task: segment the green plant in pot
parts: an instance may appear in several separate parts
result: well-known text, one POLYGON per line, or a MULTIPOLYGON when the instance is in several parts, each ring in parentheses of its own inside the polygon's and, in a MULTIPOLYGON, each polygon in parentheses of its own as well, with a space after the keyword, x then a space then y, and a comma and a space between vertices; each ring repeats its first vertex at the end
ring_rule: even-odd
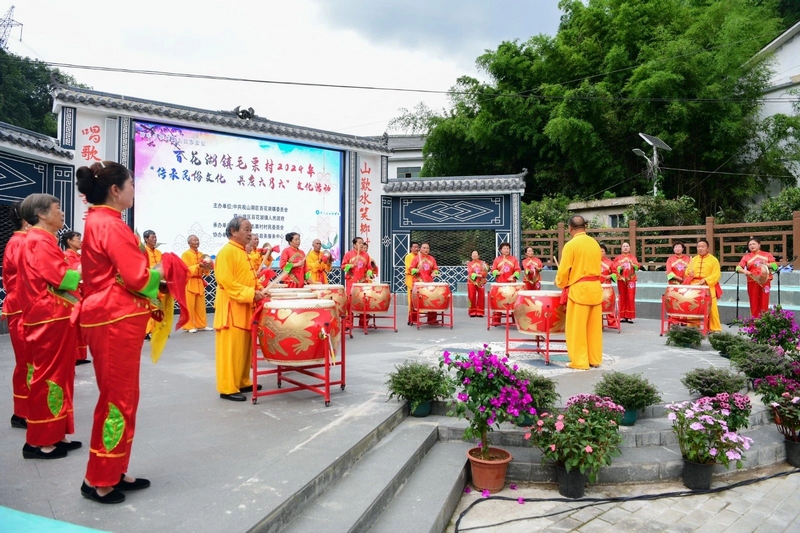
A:
MULTIPOLYGON (((527 389, 532 399, 531 402, 538 414, 551 411, 555 408, 556 403, 561 397, 556 390, 557 381, 553 379, 542 375, 532 370, 521 368, 517 372, 517 379, 527 383, 527 389)), ((518 424, 522 426, 528 426, 532 425, 535 419, 533 415, 524 413, 518 424)))
POLYGON ((623 406, 626 411, 620 424, 629 426, 635 423, 639 411, 651 405, 657 404, 662 400, 656 387, 640 374, 627 374, 620 372, 613 371, 604 373, 600 381, 595 385, 594 393, 602 397, 609 397, 617 404, 623 406))
POLYGON ((509 365, 508 357, 498 357, 489 350, 488 345, 484 345, 482 350, 451 356, 450 352, 444 352, 440 367, 455 371, 455 382, 458 389, 457 400, 451 413, 469 421, 464 433, 464 440, 479 439, 481 445, 470 450, 467 455, 470 462, 472 483, 475 488, 497 492, 503 488, 508 464, 511 460, 511 454, 507 451, 489 445, 488 434, 503 422, 517 423, 523 414, 536 414, 527 386, 517 375, 519 370, 517 365, 509 365))
POLYGON ((732 394, 745 388, 747 381, 745 376, 733 373, 728 369, 713 367, 708 368, 700 368, 694 369, 686 373, 681 380, 682 384, 687 387, 690 393, 695 393, 701 396, 714 396, 720 393, 725 392, 732 394))
POLYGON ((389 391, 389 398, 396 398, 408 401, 412 416, 427 416, 431 410, 431 403, 436 400, 449 398, 454 393, 454 387, 449 376, 442 368, 416 361, 407 361, 402 364, 395 366, 395 371, 389 373, 386 385, 389 391))
POLYGON ((747 338, 741 335, 725 332, 711 332, 707 337, 712 347, 719 352, 720 355, 727 358, 730 358, 731 350, 739 347, 743 347, 753 344, 747 338))
POLYGON ((666 344, 669 346, 674 346, 684 348, 698 348, 700 347, 703 336, 699 329, 695 327, 678 324, 671 326, 667 332, 667 339, 666 344))
POLYGON ((794 467, 800 467, 800 396, 785 393, 775 401, 770 404, 776 425, 780 433, 784 436, 784 440, 787 462, 794 467))
POLYGON ((774 347, 766 345, 752 345, 743 357, 732 358, 732 365, 752 380, 763 378, 772 375, 791 375, 792 369, 792 360, 788 357, 778 353, 774 347))

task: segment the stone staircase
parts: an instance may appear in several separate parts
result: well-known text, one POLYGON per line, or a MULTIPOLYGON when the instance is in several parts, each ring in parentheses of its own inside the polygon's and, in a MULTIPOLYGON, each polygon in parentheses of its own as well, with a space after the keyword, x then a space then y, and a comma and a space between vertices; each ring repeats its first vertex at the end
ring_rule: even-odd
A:
MULTIPOLYGON (((433 415, 422 419, 408 417, 408 407, 403 403, 381 423, 350 449, 335 457, 300 489, 286 497, 283 503, 250 530, 254 532, 305 532, 317 530, 359 532, 440 532, 444 530, 457 505, 468 479, 467 450, 475 445, 460 440, 467 421, 447 417, 445 403, 436 403, 433 415)), ((624 438, 621 457, 615 458, 611 465, 602 469, 598 479, 599 484, 640 483, 675 481, 681 478, 683 465, 675 438, 661 405, 644 410, 635 426, 621 428, 624 438)), ((525 429, 506 424, 491 434, 491 442, 510 451, 514 458, 509 466, 507 482, 555 483, 555 470, 552 465, 542 464, 539 452, 529 446, 524 438, 525 429)), ((746 433, 755 442, 747 454, 744 469, 763 467, 784 461, 785 453, 781 436, 773 425, 766 408, 756 403, 746 433)), ((737 472, 718 466, 715 471, 716 478, 737 472)))

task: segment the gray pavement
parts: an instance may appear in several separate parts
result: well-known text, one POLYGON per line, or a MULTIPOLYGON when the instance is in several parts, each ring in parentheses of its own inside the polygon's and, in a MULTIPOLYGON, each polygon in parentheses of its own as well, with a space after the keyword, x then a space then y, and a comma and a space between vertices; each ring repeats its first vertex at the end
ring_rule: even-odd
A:
MULTIPOLYGON (((485 320, 467 318, 465 309, 457 309, 455 329, 407 327, 404 320, 406 309, 398 305, 398 334, 390 330, 372 331, 367 337, 358 331, 347 345, 347 389, 333 389, 330 407, 325 407, 322 398, 307 391, 260 398, 257 404, 222 401, 215 390, 213 332, 174 333, 158 365, 151 364, 147 343, 142 355, 141 396, 130 474, 151 479, 153 487, 130 495, 121 506, 103 506, 81 498, 79 490, 88 455, 85 447, 58 461, 23 460, 21 453, 25 431, 10 428, 12 352, 8 336, 0 336, 0 413, 5 413, 0 434, 0 505, 21 512, 106 531, 245 531, 286 504, 290 495, 306 489, 309 479, 325 469, 332 457, 339 457, 373 437, 373 430, 398 413, 399 403, 386 400, 385 375, 407 358, 436 361, 444 349, 478 349, 485 341, 498 351, 505 348, 503 329, 486 330, 485 320)), ((605 362, 600 369, 581 372, 564 368, 565 355, 552 357, 552 365, 544 365, 540 358, 524 353, 511 354, 512 359, 556 378, 561 397, 588 391, 606 369, 640 372, 657 384, 666 402, 689 398, 679 379, 684 372, 697 366, 728 366, 706 343, 703 350, 681 350, 664 346, 664 339, 658 336, 658 321, 638 320, 618 334, 608 330, 604 335, 605 362)), ((796 509, 800 509, 797 475, 776 482, 783 499, 776 506, 769 503, 776 493, 751 487, 742 489, 740 499, 751 503, 752 510, 771 508, 768 518, 782 521, 771 532, 796 526, 796 509)), ((97 394, 92 365, 77 367, 75 391, 76 436, 87 445, 97 394)), ((571 514, 569 522, 546 524, 564 531, 573 527, 585 531, 613 523, 623 531, 639 530, 629 521, 617 524, 608 517, 600 522, 591 510, 571 514)), ((588 495, 602 491, 610 494, 638 490, 637 486, 593 486, 588 495)), ((664 514, 663 500, 649 503, 626 512, 647 517, 649 505, 664 514)), ((494 531, 532 531, 531 522, 505 526, 494 531)), ((676 484, 645 486, 648 492, 676 491, 676 484)), ((488 514, 505 519, 513 512, 506 508, 488 514)), ((752 531, 766 523, 766 518, 748 530, 744 521, 736 531, 752 531)), ((676 521, 664 524, 676 531, 688 530, 676 521)), ((485 511, 473 511, 468 519, 479 518, 485 511)), ((533 504, 511 506, 529 511, 533 504)), ((0 508, 0 531, 5 531, 3 516, 0 508)), ((476 495, 462 497, 462 506, 476 495)), ((264 387, 275 388, 274 378, 264 387)), ((557 494, 548 488, 544 494, 557 494)))

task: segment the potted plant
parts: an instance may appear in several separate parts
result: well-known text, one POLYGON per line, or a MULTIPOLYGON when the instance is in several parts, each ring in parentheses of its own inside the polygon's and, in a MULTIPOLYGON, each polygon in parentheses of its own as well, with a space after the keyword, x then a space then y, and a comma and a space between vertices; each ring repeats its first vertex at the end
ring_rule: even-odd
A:
POLYGON ((792 360, 788 357, 777 352, 775 347, 764 345, 754 345, 741 357, 732 358, 732 365, 752 380, 763 378, 770 375, 790 375, 792 371, 792 360))
POLYGON ((743 466, 744 451, 749 449, 753 439, 738 434, 728 428, 727 417, 720 409, 716 408, 710 398, 702 398, 698 401, 667 404, 668 418, 672 423, 684 462, 684 485, 691 490, 707 490, 710 486, 714 465, 719 464, 729 468, 732 461, 739 470, 743 466))
POLYGON ((700 368, 694 369, 686 373, 681 380, 682 384, 687 387, 690 393, 696 393, 702 396, 714 396, 721 392, 727 392, 732 394, 741 390, 745 387, 747 382, 745 376, 732 373, 730 370, 721 368, 711 367, 709 368, 700 368))
POLYGON ((794 321, 794 312, 783 310, 780 306, 776 306, 756 317, 751 317, 740 322, 741 326, 740 330, 741 334, 760 344, 767 344, 779 348, 779 354, 796 354, 798 344, 800 344, 800 326, 794 321))
MULTIPOLYGON (((553 379, 542 375, 532 370, 521 368, 517 372, 517 378, 527 382, 527 389, 532 399, 531 403, 538 414, 551 411, 555 408, 555 404, 561 397, 556 390, 557 381, 553 379)), ((532 425, 535 419, 532 415, 524 413, 518 424, 522 426, 528 426, 532 425)))
POLYGON ((610 398, 595 395, 581 394, 569 398, 563 413, 546 413, 538 417, 530 432, 524 437, 542 452, 542 462, 549 460, 555 462, 560 494, 570 498, 579 498, 583 496, 586 481, 594 482, 601 467, 610 464, 612 458, 619 455, 622 438, 618 430, 624 408, 614 403, 610 398))
POLYGON ((754 385, 755 391, 765 405, 769 405, 773 402, 775 402, 786 393, 792 396, 800 395, 800 381, 794 379, 783 375, 771 375, 754 381, 754 385))
POLYGON ((800 467, 800 395, 785 392, 775 401, 770 404, 773 411, 774 419, 780 433, 784 436, 784 440, 787 462, 794 467, 800 467))
POLYGON ((602 379, 594 386, 594 391, 598 396, 611 398, 615 403, 624 407, 625 412, 622 418, 621 425, 630 426, 635 424, 639 411, 649 406, 660 402, 661 398, 656 387, 640 374, 626 374, 621 372, 612 371, 603 374, 602 379))
POLYGON ((678 324, 671 326, 667 332, 667 339, 666 344, 669 346, 674 346, 684 348, 698 348, 700 347, 703 336, 699 329, 695 327, 678 324))
POLYGON ((504 487, 507 467, 512 458, 508 451, 489 446, 488 433, 505 421, 517 422, 523 413, 536 414, 526 381, 519 378, 517 365, 509 366, 507 357, 499 357, 491 353, 488 345, 484 345, 483 350, 471 352, 467 355, 458 354, 453 357, 446 351, 439 366, 455 371, 455 382, 458 389, 457 400, 451 413, 467 419, 469 423, 464 432, 464 440, 480 439, 480 445, 468 451, 473 487, 494 492, 500 491, 504 487))
POLYGON ((719 352, 720 355, 729 359, 731 353, 731 349, 742 346, 747 346, 752 344, 747 338, 739 334, 735 334, 726 332, 710 332, 707 337, 712 347, 719 352))
POLYGON ((442 368, 415 361, 407 361, 402 364, 395 366, 395 371, 389 373, 386 385, 389 391, 389 398, 397 397, 409 402, 409 408, 412 416, 424 417, 430 414, 433 400, 450 398, 454 389, 448 375, 442 368))

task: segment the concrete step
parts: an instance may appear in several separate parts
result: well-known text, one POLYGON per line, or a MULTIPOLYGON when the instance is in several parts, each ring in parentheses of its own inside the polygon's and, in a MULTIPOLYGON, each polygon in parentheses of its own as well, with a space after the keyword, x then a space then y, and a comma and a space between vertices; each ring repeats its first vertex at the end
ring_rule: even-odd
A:
POLYGON ((283 531, 287 533, 305 533, 311 531, 368 531, 438 439, 436 423, 419 419, 408 418, 390 433, 345 472, 312 502, 307 502, 300 513, 283 531))
POLYGON ((463 442, 437 442, 425 457, 406 483, 378 519, 369 533, 437 533, 444 531, 460 499, 468 477, 468 462, 465 454, 473 445, 463 442))

